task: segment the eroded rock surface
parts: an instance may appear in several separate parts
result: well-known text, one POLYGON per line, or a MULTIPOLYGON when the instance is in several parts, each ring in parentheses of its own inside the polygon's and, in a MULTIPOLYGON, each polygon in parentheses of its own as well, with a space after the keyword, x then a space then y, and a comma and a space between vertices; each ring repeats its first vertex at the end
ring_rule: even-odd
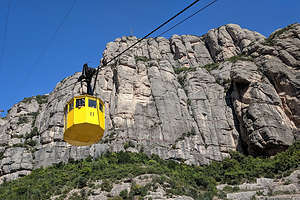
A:
POLYGON ((225 185, 225 184, 217 186, 220 196, 224 196, 224 198, 217 198, 222 199, 236 200, 240 199, 247 200, 255 199, 264 200, 288 200, 286 199, 296 200, 300 199, 300 189, 299 191, 300 186, 299 182, 300 178, 300 170, 296 170, 290 175, 286 177, 280 179, 260 178, 256 180, 256 183, 246 183, 239 185, 225 185), (234 190, 236 192, 231 192, 234 190))
MULTIPOLYGON (((106 131, 101 143, 86 147, 73 147, 63 141, 63 109, 66 102, 74 95, 78 95, 82 89, 80 83, 74 84, 81 73, 76 73, 58 83, 53 91, 48 95, 28 98, 13 106, 6 117, 0 121, 0 180, 11 180, 29 173, 32 169, 74 159, 81 159, 89 156, 96 157, 107 151, 143 151, 148 154, 156 154, 165 159, 172 159, 191 164, 206 164, 213 160, 221 160, 229 155, 229 151, 236 150, 254 155, 272 155, 285 149, 299 139, 300 113, 299 93, 300 89, 299 65, 300 59, 300 24, 294 24, 274 33, 267 39, 258 33, 241 28, 237 25, 230 24, 209 31, 204 36, 174 35, 169 39, 161 38, 148 38, 110 64, 101 68, 97 78, 96 96, 101 97, 105 103, 106 113, 106 131)), ((108 43, 101 62, 108 61, 138 40, 134 37, 123 37, 108 43)))

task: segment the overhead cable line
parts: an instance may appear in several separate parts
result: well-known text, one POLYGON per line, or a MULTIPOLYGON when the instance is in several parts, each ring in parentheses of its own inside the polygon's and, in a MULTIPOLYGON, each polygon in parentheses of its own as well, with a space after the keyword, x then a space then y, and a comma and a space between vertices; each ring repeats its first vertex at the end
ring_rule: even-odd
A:
MULTIPOLYGON (((107 62, 104 64, 107 65, 114 60, 123 54, 149 36, 158 30, 171 21, 178 16, 191 7, 195 4, 201 0, 197 0, 182 10, 172 17, 162 24, 139 40, 129 47, 117 55, 107 62)), ((173 26, 159 35, 158 37, 164 34, 173 29, 184 22, 191 18, 200 12, 204 10, 219 0, 214 0, 194 13, 178 23, 173 26)), ((93 91, 95 90, 96 82, 99 71, 99 70, 101 66, 99 66, 97 67, 96 78, 94 84, 93 91)), ((71 84, 57 90, 57 91, 67 88, 65 87, 70 87, 72 84, 71 84)), ((77 82, 73 83, 73 84, 77 84, 75 83, 77 82)))
MULTIPOLYGON (((195 4, 201 0, 197 0, 182 10, 165 22, 152 31, 132 45, 114 57, 109 61, 106 63, 105 63, 106 65, 113 61, 115 59, 120 56, 127 51, 143 40, 145 39, 153 33, 155 32, 171 21, 178 16, 191 7, 195 4)), ((218 1, 216 0, 214 0, 194 13, 178 23, 173 26, 167 30, 162 33, 158 36, 157 37, 161 36, 166 33, 173 29, 184 22, 191 18, 200 12, 204 10, 216 2, 218 1)), ((96 75, 96 79, 94 83, 93 91, 95 90, 97 77, 98 75, 100 66, 98 66, 97 69, 96 75)))
POLYGON ((5 54, 5 49, 6 45, 7 35, 8 25, 10 12, 11 8, 12 0, 9 0, 8 5, 7 13, 6 15, 4 29, 3 38, 3 42, 1 43, 3 43, 0 56, 0 68, 1 70, 2 62, 3 58, 5 54))
POLYGON ((41 52, 35 61, 33 65, 34 66, 38 64, 41 59, 47 51, 51 44, 54 40, 57 34, 62 27, 69 16, 74 8, 75 5, 77 0, 73 0, 73 2, 71 6, 64 16, 62 20, 55 30, 53 34, 48 42, 47 46, 46 44, 44 48, 44 50, 43 48, 41 52))
POLYGON ((127 51, 139 43, 143 40, 147 38, 147 37, 151 35, 158 30, 167 24, 175 18, 184 12, 195 4, 201 0, 197 0, 195 1, 185 8, 179 12, 162 24, 146 35, 142 38, 137 41, 137 42, 133 44, 129 47, 111 59, 110 61, 106 62, 106 65, 113 61, 115 59, 120 56, 127 51))
MULTIPOLYGON (((136 45, 141 42, 141 41, 145 39, 164 26, 177 17, 194 5, 200 1, 201 0, 195 0, 195 1, 183 9, 163 23, 139 40, 133 44, 117 55, 107 62, 104 64, 107 65, 114 60, 123 54, 136 45)), ((101 66, 98 66, 97 69, 96 76, 93 88, 93 92, 95 90, 97 77, 99 72, 99 70, 101 66)))
POLYGON ((218 1, 219 0, 215 0, 211 2, 200 9, 191 15, 181 21, 177 23, 173 26, 165 31, 158 35, 157 37, 159 37, 163 35, 176 27, 186 21, 194 16, 200 12, 204 10, 210 6, 218 1))

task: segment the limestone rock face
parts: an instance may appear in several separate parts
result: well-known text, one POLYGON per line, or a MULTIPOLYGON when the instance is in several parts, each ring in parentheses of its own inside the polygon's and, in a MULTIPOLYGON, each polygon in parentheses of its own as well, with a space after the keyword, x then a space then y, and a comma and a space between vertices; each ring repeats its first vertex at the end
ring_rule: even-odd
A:
MULTIPOLYGON (((272 155, 285 149, 299 139, 300 113, 299 93, 300 89, 300 24, 294 24, 275 32, 267 39, 260 34, 240 27, 232 23, 209 31, 204 36, 175 35, 170 38, 148 38, 106 66, 101 68, 98 75, 95 95, 103 99, 106 110, 106 129, 104 138, 97 144, 86 147, 75 147, 63 142, 63 110, 67 101, 75 95, 79 95, 82 90, 80 83, 76 83, 80 73, 76 73, 58 83, 53 91, 48 95, 27 98, 12 107, 5 119, 0 119, 0 181, 11 180, 29 173, 32 169, 57 163, 85 158, 89 156, 96 157, 107 151, 142 151, 148 154, 156 154, 165 159, 173 159, 189 164, 206 164, 213 160, 221 160, 229 155, 229 151, 236 150, 254 155, 272 155)), ((101 63, 105 63, 137 41, 135 36, 119 38, 107 44, 101 63)))
POLYGON ((284 178, 280 179, 260 178, 256 179, 256 183, 244 183, 240 185, 236 185, 230 186, 225 184, 216 186, 220 193, 221 191, 227 199, 234 200, 242 199, 247 200, 255 199, 264 200, 284 200, 289 199, 296 200, 300 198, 300 189, 299 191, 300 186, 298 177, 300 173, 300 170, 296 170, 290 175, 284 178), (237 192, 228 192, 228 188, 235 188, 237 192))
POLYGON ((233 81, 233 89, 232 96, 234 109, 238 119, 242 140, 247 143, 247 149, 250 154, 256 155, 258 154, 273 155, 277 152, 281 151, 294 142, 294 136, 293 132, 296 128, 293 122, 287 116, 283 109, 280 97, 268 79, 259 73, 257 65, 252 62, 244 61, 238 61, 233 66, 231 72, 231 78, 233 81))

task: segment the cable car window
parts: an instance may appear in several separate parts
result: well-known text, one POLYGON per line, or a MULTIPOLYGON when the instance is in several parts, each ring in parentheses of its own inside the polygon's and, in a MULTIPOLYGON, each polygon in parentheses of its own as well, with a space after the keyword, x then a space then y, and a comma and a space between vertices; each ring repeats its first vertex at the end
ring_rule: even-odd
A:
POLYGON ((76 108, 80 107, 84 107, 85 105, 85 99, 83 98, 79 99, 76 99, 76 108))
POLYGON ((99 108, 102 113, 103 111, 103 106, 101 102, 99 102, 99 108))
POLYGON ((96 104, 97 105, 95 100, 93 100, 89 99, 88 102, 88 106, 94 108, 96 108, 96 104))
POLYGON ((72 109, 73 111, 74 106, 74 102, 72 101, 69 105, 69 113, 72 109))

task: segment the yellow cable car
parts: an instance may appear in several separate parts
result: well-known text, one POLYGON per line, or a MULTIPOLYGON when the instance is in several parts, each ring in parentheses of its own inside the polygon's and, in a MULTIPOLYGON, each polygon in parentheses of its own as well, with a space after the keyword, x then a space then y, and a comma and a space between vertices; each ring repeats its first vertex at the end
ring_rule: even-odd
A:
POLYGON ((103 136, 105 128, 105 108, 102 100, 96 97, 86 94, 85 95, 75 96, 69 101, 65 107, 64 112, 64 140, 72 145, 79 146, 86 146, 94 144, 98 142, 103 136))

